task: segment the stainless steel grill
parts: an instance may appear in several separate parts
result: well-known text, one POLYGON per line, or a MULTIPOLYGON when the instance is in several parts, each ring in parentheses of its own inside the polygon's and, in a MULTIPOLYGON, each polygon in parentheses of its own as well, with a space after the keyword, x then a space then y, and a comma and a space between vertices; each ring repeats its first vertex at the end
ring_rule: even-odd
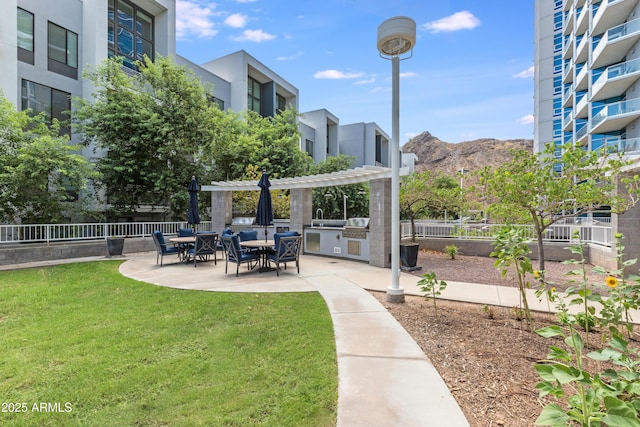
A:
POLYGON ((349 218, 346 223, 343 229, 342 235, 344 238, 359 239, 366 239, 366 234, 369 227, 369 218, 349 218))

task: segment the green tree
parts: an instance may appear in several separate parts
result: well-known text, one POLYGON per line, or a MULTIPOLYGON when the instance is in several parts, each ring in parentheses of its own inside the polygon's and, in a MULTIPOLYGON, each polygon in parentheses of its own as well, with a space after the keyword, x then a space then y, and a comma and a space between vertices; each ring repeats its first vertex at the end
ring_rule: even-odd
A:
POLYGON ((14 106, 0 92, 0 219, 5 222, 40 223, 56 223, 84 213, 84 202, 75 200, 75 196, 86 191, 88 182, 94 175, 91 165, 84 157, 76 153, 79 147, 70 145, 67 136, 58 136, 59 124, 54 118, 51 128, 47 127, 43 113, 32 118, 27 111, 16 111, 14 106))
POLYGON ((412 240, 415 242, 415 219, 429 215, 438 217, 446 210, 460 211, 463 200, 461 190, 456 180, 443 174, 433 175, 429 170, 424 172, 416 173, 403 177, 400 187, 400 212, 401 218, 410 220, 412 240))
MULTIPOLYGON (((348 217, 369 217, 369 187, 365 184, 348 184, 348 185, 325 187, 314 189, 312 193, 314 211, 321 208, 325 219, 342 219, 344 216, 344 196, 346 196, 346 205, 348 217)), ((342 154, 338 154, 340 155, 327 157, 325 161, 315 164, 310 168, 310 173, 314 175, 319 174, 326 174, 351 169, 355 161, 355 157, 342 154)))
POLYGON ((75 99, 74 124, 83 136, 85 145, 92 144, 99 154, 95 160, 100 176, 98 183, 116 213, 134 212, 143 204, 159 207, 175 218, 186 216, 188 199, 185 188, 193 174, 203 183, 211 178, 210 168, 202 163, 203 149, 221 127, 218 122, 224 115, 210 99, 211 88, 204 86, 188 68, 175 65, 170 59, 159 57, 153 62, 147 58, 139 64, 140 74, 133 78, 124 73, 119 59, 111 59, 87 75, 96 88, 93 99, 75 99))
MULTIPOLYGON (((558 147, 548 144, 543 152, 534 154, 524 150, 514 152, 514 158, 509 162, 493 170, 486 168, 481 172, 481 184, 486 184, 488 193, 494 195, 500 204, 528 212, 536 233, 538 246, 539 269, 544 271, 544 256, 543 237, 545 232, 552 224, 569 217, 576 217, 602 206, 610 206, 613 212, 622 212, 630 207, 633 198, 626 198, 615 192, 621 169, 626 164, 621 157, 602 152, 588 151, 579 146, 568 144, 558 147)), ((635 191, 630 186, 626 187, 631 194, 635 191)))

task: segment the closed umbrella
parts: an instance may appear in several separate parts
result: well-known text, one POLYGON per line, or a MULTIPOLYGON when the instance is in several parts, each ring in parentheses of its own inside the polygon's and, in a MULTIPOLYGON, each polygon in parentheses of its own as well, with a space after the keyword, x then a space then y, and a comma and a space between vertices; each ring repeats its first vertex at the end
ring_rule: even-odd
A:
POLYGON ((199 188, 194 175, 192 178, 188 186, 188 189, 190 196, 188 213, 187 222, 192 225, 195 233, 195 225, 201 223, 200 218, 198 210, 198 192, 199 188))
POLYGON ((261 225, 265 227, 265 242, 267 239, 267 227, 273 223, 273 212, 270 188, 271 185, 266 171, 263 172, 258 184, 261 190, 257 207, 256 224, 261 225))

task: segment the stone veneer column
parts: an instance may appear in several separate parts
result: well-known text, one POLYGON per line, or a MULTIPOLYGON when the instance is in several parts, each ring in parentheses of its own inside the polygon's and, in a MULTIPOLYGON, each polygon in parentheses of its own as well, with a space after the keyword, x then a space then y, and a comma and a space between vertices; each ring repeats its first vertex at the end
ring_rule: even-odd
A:
POLYGON ((303 235, 303 226, 310 226, 312 219, 312 190, 308 188, 297 188, 290 190, 290 231, 296 231, 303 235))
POLYGON ((213 191, 211 198, 211 208, 212 230, 221 233, 224 228, 231 223, 232 217, 232 191, 213 191))
POLYGON ((369 243, 370 265, 386 268, 391 268, 391 179, 378 179, 370 181, 369 228, 369 243))
MULTIPOLYGON (((616 257, 615 244, 615 233, 621 233, 624 237, 621 243, 625 246, 624 253, 624 259, 627 260, 636 258, 640 258, 640 203, 622 214, 612 214, 612 225, 611 229, 612 233, 612 248, 611 257, 616 257)), ((628 197, 628 193, 625 186, 618 181, 618 193, 624 197, 628 197)), ((621 268, 619 266, 615 268, 621 268)))

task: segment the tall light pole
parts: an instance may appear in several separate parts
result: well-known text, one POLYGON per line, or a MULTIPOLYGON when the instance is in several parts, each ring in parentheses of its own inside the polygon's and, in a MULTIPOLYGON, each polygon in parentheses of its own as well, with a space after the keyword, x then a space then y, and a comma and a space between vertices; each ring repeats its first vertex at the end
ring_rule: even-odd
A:
MULTIPOLYGON (((457 171, 460 175, 460 186, 461 202, 463 197, 464 174, 470 171, 468 170, 463 167, 457 171)), ((461 227, 463 222, 462 218, 462 202, 461 204, 461 206, 459 216, 459 220, 461 227)))
POLYGON ((384 21, 377 29, 377 48, 382 58, 392 60, 392 140, 390 146, 391 154, 390 159, 392 172, 391 187, 391 284, 387 289, 387 302, 404 302, 404 290, 399 286, 400 264, 400 220, 399 197, 399 168, 400 164, 399 149, 399 63, 403 54, 411 52, 405 59, 410 58, 416 41, 416 23, 410 18, 402 16, 397 16, 384 21))

